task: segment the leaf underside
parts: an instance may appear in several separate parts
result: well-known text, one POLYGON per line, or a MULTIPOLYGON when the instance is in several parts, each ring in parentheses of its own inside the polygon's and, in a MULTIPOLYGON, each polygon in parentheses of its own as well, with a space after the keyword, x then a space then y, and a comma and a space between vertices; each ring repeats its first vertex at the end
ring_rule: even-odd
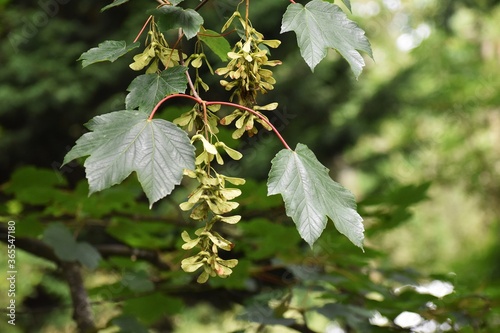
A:
POLYGON ((130 93, 126 97, 126 109, 131 110, 137 108, 141 111, 146 113, 150 113, 158 102, 165 97, 171 94, 180 93, 184 93, 188 83, 185 73, 188 69, 183 66, 176 66, 167 69, 158 74, 154 73, 150 74, 144 74, 137 77, 133 80, 127 89, 130 93))
POLYGON ((328 216, 331 219, 339 232, 343 234, 355 245, 362 248, 364 227, 363 220, 356 210, 356 204, 353 194, 330 178, 328 169, 319 162, 312 151, 306 146, 299 143, 295 151, 284 149, 278 153, 272 161, 272 166, 269 174, 268 185, 268 195, 281 194, 284 201, 287 215, 293 219, 301 236, 311 247, 319 237, 326 226, 328 216))
POLYGON ((320 0, 312 0, 304 6, 298 3, 290 4, 287 8, 282 20, 281 33, 292 31, 296 32, 298 45, 302 56, 312 71, 316 66, 327 54, 328 48, 332 48, 338 51, 348 62, 356 78, 358 78, 365 64, 364 60, 359 51, 366 52, 369 56, 373 58, 370 44, 363 30, 358 27, 356 23, 348 19, 345 13, 336 5, 320 0))
POLYGON ((147 120, 148 115, 139 111, 124 110, 110 113, 95 117, 85 125, 91 131, 82 136, 64 158, 64 165, 77 157, 89 156, 84 164, 89 185, 89 194, 103 190, 121 182, 135 171, 143 189, 149 200, 150 205, 171 193, 174 187, 179 184, 183 176, 183 169, 194 169, 194 149, 186 133, 170 122, 162 119, 147 120))
POLYGON ((89 50, 81 55, 77 61, 82 60, 82 69, 94 63, 108 61, 113 62, 122 56, 134 49, 138 47, 141 44, 138 42, 128 45, 127 45, 125 41, 113 41, 109 40, 99 44, 98 47, 96 47, 89 50))

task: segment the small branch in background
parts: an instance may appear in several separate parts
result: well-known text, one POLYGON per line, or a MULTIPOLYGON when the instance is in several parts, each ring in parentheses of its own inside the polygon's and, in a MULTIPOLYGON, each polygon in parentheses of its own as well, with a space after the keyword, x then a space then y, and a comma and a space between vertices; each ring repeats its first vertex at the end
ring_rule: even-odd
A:
MULTIPOLYGON (((181 40, 184 35, 183 31, 180 27, 178 33, 178 39, 176 43, 173 48, 178 44, 178 48, 177 48, 179 56, 179 63, 183 66, 185 65, 184 58, 183 60, 182 44, 181 40)), ((192 92, 194 97, 197 99, 201 99, 197 92, 195 88, 192 80, 189 74, 188 70, 185 71, 188 83, 189 86, 192 92)))
POLYGON ((91 306, 87 291, 84 285, 80 265, 74 262, 61 262, 60 266, 62 270, 69 287, 73 306, 73 318, 77 325, 79 333, 96 333, 97 329, 95 325, 91 306))
MULTIPOLYGON (((37 239, 22 237, 16 238, 16 247, 38 257, 48 260, 57 264, 62 270, 69 287, 72 300, 73 310, 73 318, 77 324, 79 333, 96 333, 97 329, 93 320, 93 316, 88 295, 83 282, 79 264, 72 262, 61 261, 55 254, 52 248, 44 242, 37 239)), ((7 230, 4 225, 0 225, 0 239, 3 243, 7 240, 7 230)))
MULTIPOLYGON (((32 238, 20 237, 16 237, 16 241, 15 243, 16 247, 36 256, 58 264, 60 263, 60 261, 55 254, 52 248, 48 245, 42 241, 37 239, 32 238)), ((6 243, 7 239, 7 233, 8 233, 6 225, 0 223, 0 241, 6 243)))
POLYGON ((206 3, 208 3, 209 0, 203 0, 200 4, 196 6, 194 10, 197 11, 203 7, 206 3))
POLYGON ((146 250, 141 249, 131 248, 125 245, 117 244, 105 244, 101 245, 95 245, 95 247, 100 253, 104 258, 111 256, 119 256, 132 258, 132 260, 143 260, 149 262, 159 269, 164 270, 171 270, 171 266, 161 260, 157 252, 146 250))
POLYGON ((133 43, 137 42, 147 26, 151 20, 153 16, 151 14, 146 21, 142 28, 134 40, 133 43))

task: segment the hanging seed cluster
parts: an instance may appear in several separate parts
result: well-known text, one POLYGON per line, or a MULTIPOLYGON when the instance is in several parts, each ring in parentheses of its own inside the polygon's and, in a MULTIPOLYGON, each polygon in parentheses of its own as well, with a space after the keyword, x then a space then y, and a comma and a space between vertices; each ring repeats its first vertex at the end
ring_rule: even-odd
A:
MULTIPOLYGON (((167 68, 179 65, 180 60, 178 51, 170 48, 162 33, 158 31, 156 24, 153 19, 150 25, 150 29, 148 33, 148 37, 146 41, 147 46, 142 53, 138 54, 133 57, 134 62, 128 66, 135 71, 139 71, 148 66, 146 70, 146 74, 154 73, 158 71, 160 62, 165 68, 167 68)), ((184 53, 183 56, 185 58, 184 53)))
MULTIPOLYGON (((187 201, 180 204, 181 210, 188 212, 191 219, 205 223, 204 227, 197 229, 192 236, 186 231, 182 232, 183 249, 198 251, 193 255, 181 261, 181 268, 187 272, 202 271, 197 280, 200 284, 212 277, 218 276, 224 278, 228 277, 239 261, 235 259, 226 260, 219 257, 219 250, 230 251, 235 245, 216 231, 219 222, 234 224, 240 222, 241 216, 230 213, 240 205, 233 200, 241 195, 241 190, 234 187, 245 183, 244 179, 226 176, 219 173, 214 169, 214 165, 224 165, 224 158, 238 160, 242 158, 242 154, 219 140, 217 136, 219 124, 228 125, 234 122, 236 128, 232 136, 236 139, 241 137, 246 131, 250 136, 258 133, 254 123, 260 123, 266 130, 271 130, 266 118, 258 111, 270 111, 277 108, 278 103, 272 103, 259 107, 256 102, 257 96, 273 89, 275 82, 272 71, 266 68, 282 64, 277 60, 268 60, 268 47, 275 48, 281 43, 277 40, 264 40, 263 35, 258 32, 236 11, 224 26, 223 31, 229 27, 234 19, 238 19, 245 31, 245 38, 239 41, 228 54, 229 61, 226 67, 216 69, 215 73, 225 78, 219 82, 228 91, 232 91, 231 100, 236 100, 238 104, 251 108, 265 119, 265 121, 252 113, 238 109, 221 119, 216 115, 221 105, 197 104, 189 111, 172 121, 189 132, 195 132, 190 141, 198 147, 195 163, 195 170, 186 170, 185 175, 197 181, 198 185, 189 195, 187 201)), ((196 79, 193 84, 196 91, 208 88, 200 77, 198 70, 204 62, 212 70, 203 52, 197 49, 185 62, 196 71, 196 79)))
POLYGON ((232 199, 241 195, 241 189, 226 187, 227 183, 238 186, 245 183, 245 179, 225 176, 216 172, 209 164, 215 160, 219 165, 224 163, 220 150, 224 152, 231 158, 237 160, 242 159, 242 154, 219 141, 214 144, 210 143, 202 134, 196 134, 191 139, 192 143, 201 142, 201 148, 195 163, 196 167, 194 171, 186 170, 185 175, 198 181, 198 187, 191 192, 187 201, 180 204, 180 208, 185 211, 190 211, 190 218, 194 220, 205 221, 205 226, 195 231, 196 237, 192 239, 186 231, 181 234, 185 243, 181 248, 188 250, 198 247, 199 253, 185 259, 181 263, 182 269, 187 272, 193 272, 203 267, 203 271, 196 281, 203 284, 210 277, 218 276, 224 278, 232 273, 231 269, 239 263, 236 259, 224 260, 219 257, 219 249, 230 251, 235 246, 212 228, 216 222, 224 222, 230 224, 236 224, 242 217, 238 215, 227 215, 240 205, 232 199))
MULTIPOLYGON (((273 103, 263 106, 257 106, 257 96, 273 89, 276 82, 273 76, 273 71, 263 67, 267 66, 272 67, 282 64, 280 60, 269 60, 268 55, 268 47, 276 48, 282 43, 278 40, 265 40, 263 35, 242 18, 240 13, 237 10, 226 23, 221 31, 225 31, 230 26, 234 19, 237 19, 243 27, 246 33, 245 38, 236 43, 232 51, 227 54, 230 60, 225 67, 217 69, 215 73, 224 77, 219 83, 228 91, 233 91, 230 100, 237 99, 238 104, 243 105, 258 110, 270 111, 277 108, 278 103, 273 103)), ((221 120, 221 124, 226 125, 230 124, 235 120, 236 129, 233 133, 232 137, 236 139, 240 138, 246 131, 250 137, 258 133, 258 131, 254 124, 256 122, 260 123, 266 130, 271 130, 267 123, 254 114, 236 109, 232 113, 221 120)), ((263 114, 259 113, 263 117, 267 119, 263 114)))
POLYGON ((246 40, 241 40, 236 43, 232 51, 227 54, 230 60, 226 67, 220 68, 216 70, 216 74, 223 76, 226 78, 219 83, 228 91, 233 91, 230 100, 236 99, 239 104, 250 107, 256 104, 256 98, 259 93, 265 94, 268 90, 272 90, 276 81, 271 70, 263 68, 265 66, 273 67, 282 63, 278 60, 269 60, 267 47, 276 48, 282 43, 278 40, 264 40, 263 35, 253 28, 242 18, 240 13, 237 10, 226 23, 222 30, 225 31, 236 17, 238 18, 246 32, 246 40))

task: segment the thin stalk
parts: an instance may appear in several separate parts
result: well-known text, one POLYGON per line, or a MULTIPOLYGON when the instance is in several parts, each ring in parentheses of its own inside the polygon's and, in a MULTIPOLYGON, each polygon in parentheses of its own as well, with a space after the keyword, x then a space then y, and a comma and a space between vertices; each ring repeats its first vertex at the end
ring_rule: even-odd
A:
POLYGON ((195 7, 194 10, 197 11, 207 3, 208 3, 209 0, 203 0, 200 4, 195 7))
MULTIPOLYGON (((205 137, 207 141, 211 142, 210 137, 209 139, 208 128, 207 109, 207 103, 206 101, 202 101, 202 102, 204 121, 205 137)), ((209 158, 207 163, 206 161, 206 171, 208 176, 210 176, 210 172, 211 168, 210 166, 210 162, 209 158)))
POLYGON ((245 35, 247 41, 249 37, 249 0, 246 0, 245 9, 245 35))
POLYGON ((260 114, 254 110, 239 104, 228 102, 216 101, 212 101, 214 102, 206 102, 206 105, 222 105, 229 106, 243 110, 244 110, 258 117, 270 127, 275 133, 285 147, 287 149, 292 150, 279 132, 272 123, 271 123, 264 117, 260 114))
POLYGON ((207 105, 206 100, 202 102, 203 112, 205 132, 205 137, 208 141, 209 140, 208 127, 207 107, 207 105))
POLYGON ((239 104, 234 103, 230 102, 218 101, 205 101, 200 98, 185 94, 172 94, 160 100, 154 108, 149 117, 148 120, 152 120, 156 112, 163 103, 168 100, 174 98, 185 98, 190 99, 196 102, 204 107, 204 112, 206 115, 206 106, 213 105, 223 105, 233 107, 239 109, 244 110, 258 117, 269 126, 280 140, 286 149, 292 150, 275 126, 259 113, 254 110, 239 104))
MULTIPOLYGON (((184 61, 182 51, 182 45, 181 41, 184 35, 184 34, 181 28, 179 28, 178 36, 178 40, 176 42, 173 47, 174 50, 178 44, 179 46, 177 50, 178 50, 179 57, 179 61, 182 66, 184 66, 184 61)), ((202 100, 201 99, 195 88, 192 80, 189 74, 188 70, 186 70, 185 74, 190 88, 193 93, 194 97, 198 99, 198 100, 202 100)))
POLYGON ((166 101, 173 98, 185 98, 193 100, 200 104, 204 103, 202 102, 204 101, 199 98, 197 98, 193 96, 185 94, 173 94, 166 97, 159 101, 152 111, 148 119, 148 120, 152 120, 156 112, 161 105, 166 101))
POLYGON ((142 28, 135 39, 134 39, 133 43, 137 42, 140 37, 144 31, 146 27, 152 18, 154 16, 150 15, 146 21, 142 28))

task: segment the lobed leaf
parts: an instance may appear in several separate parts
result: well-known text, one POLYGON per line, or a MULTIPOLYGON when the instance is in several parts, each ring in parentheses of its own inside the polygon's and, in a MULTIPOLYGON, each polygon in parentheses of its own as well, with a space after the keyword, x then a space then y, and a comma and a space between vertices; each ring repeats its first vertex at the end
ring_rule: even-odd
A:
POLYGON ((194 169, 194 149, 186 133, 170 122, 160 119, 149 120, 147 114, 140 112, 127 110, 114 112, 95 117, 86 125, 91 132, 84 134, 64 158, 64 164, 76 158, 88 156, 84 164, 89 185, 90 194, 103 190, 121 182, 135 170, 139 181, 151 205, 155 202, 171 193, 174 187, 179 184, 182 178, 184 169, 194 169))
POLYGON ((171 29, 178 28, 182 28, 187 39, 190 39, 196 35, 200 29, 201 26, 204 22, 203 17, 197 12, 192 9, 184 9, 179 7, 166 5, 168 6, 163 6, 153 11, 153 14, 159 18, 158 25, 161 31, 165 32, 171 29))
POLYGON ((177 66, 166 69, 159 74, 144 74, 137 77, 133 80, 127 89, 130 93, 126 97, 126 108, 130 110, 137 108, 143 112, 150 113, 158 102, 165 97, 171 94, 178 93, 184 93, 188 83, 185 73, 187 68, 183 66, 177 66))
POLYGON ((326 226, 327 217, 331 218, 338 231, 346 236, 355 245, 362 248, 363 235, 364 229, 361 216, 357 212, 354 197, 349 191, 331 179, 328 173, 330 171, 319 162, 312 151, 302 144, 298 144, 295 151, 284 149, 277 154, 273 160, 268 180, 268 195, 281 194, 285 203, 286 212, 294 221, 301 236, 311 247, 319 237, 326 226))
POLYGON ((99 44, 98 47, 89 50, 81 55, 77 60, 78 61, 82 60, 82 69, 94 63, 108 61, 113 62, 122 56, 134 49, 138 47, 141 44, 138 42, 128 45, 127 45, 125 41, 111 41, 109 40, 99 44))
POLYGON ((317 64, 326 56, 328 48, 333 48, 339 52, 348 62, 357 79, 360 74, 365 64, 364 59, 358 51, 364 51, 373 58, 370 44, 363 30, 358 27, 356 23, 348 19, 345 13, 336 5, 320 0, 312 0, 304 6, 297 3, 290 4, 287 8, 282 20, 281 33, 292 31, 296 32, 298 45, 302 56, 313 72, 317 64))

